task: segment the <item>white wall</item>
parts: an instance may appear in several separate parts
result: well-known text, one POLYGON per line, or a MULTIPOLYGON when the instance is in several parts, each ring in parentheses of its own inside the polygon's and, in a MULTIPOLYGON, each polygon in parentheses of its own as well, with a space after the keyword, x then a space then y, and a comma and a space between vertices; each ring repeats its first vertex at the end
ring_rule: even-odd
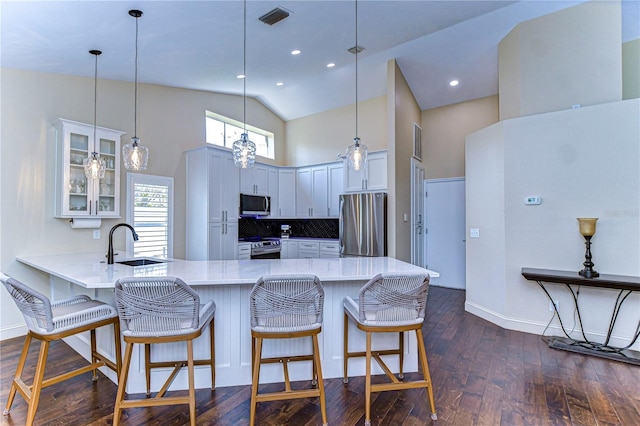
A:
POLYGON ((427 179, 451 178, 465 176, 465 137, 469 134, 499 121, 498 110, 498 95, 486 97, 422 111, 421 115, 422 131, 423 162, 425 166, 427 179))
MULTIPOLYGON (((480 227, 480 239, 467 239, 467 310, 506 328, 540 334, 551 317, 548 307, 548 300, 536 283, 525 280, 520 273, 522 267, 579 271, 584 260, 584 240, 578 230, 577 217, 598 217, 597 231, 592 246, 595 268, 599 273, 640 276, 640 120, 640 100, 636 99, 571 110, 535 115, 505 121, 467 136, 467 228, 480 227), (541 195, 542 205, 524 206, 524 198, 529 195, 541 195)), ((610 315, 617 292, 583 287, 580 294, 580 304, 586 331, 597 339, 606 333, 610 315)), ((614 332, 615 344, 628 343, 635 330, 640 310, 640 295, 634 294, 627 299, 614 332)), ((551 286, 552 295, 559 300, 561 313, 573 323, 572 301, 564 287, 551 286)))
MULTIPOLYGON (((355 136, 355 104, 319 113, 286 122, 287 147, 286 164, 292 166, 302 166, 327 162, 335 161, 338 154, 344 154, 347 147, 352 144, 355 136)), ((386 110, 387 96, 382 96, 377 98, 359 102, 358 107, 358 117, 359 123, 358 134, 363 144, 367 145, 370 151, 377 151, 387 149, 386 129, 387 125, 386 110)))
MULTIPOLYGON (((102 220, 101 239, 93 240, 91 229, 71 229, 68 220, 53 218, 53 169, 55 136, 51 125, 58 117, 93 124, 93 79, 62 75, 1 68, 1 125, 0 168, 2 176, 0 189, 1 245, 0 270, 48 294, 48 277, 16 261, 16 256, 45 253, 106 250, 108 231, 115 224, 124 220, 126 171, 121 169, 121 219, 102 220)), ((185 212, 185 169, 183 152, 205 144, 205 110, 209 109, 234 119, 242 119, 242 97, 152 85, 139 85, 138 135, 150 151, 148 174, 175 177, 174 257, 184 258, 185 212)), ((98 83, 98 125, 127 132, 122 138, 122 143, 128 143, 133 132, 133 83, 100 79, 98 83)), ((260 103, 247 99, 247 120, 249 124, 274 132, 277 141, 276 154, 284 151, 285 141, 284 122, 260 103)), ((23 332, 21 316, 5 290, 0 290, 0 340, 23 332)), ((116 247, 124 248, 126 234, 118 231, 114 238, 116 247)))
POLYGON ((622 100, 622 64, 621 9, 620 1, 590 1, 582 4, 520 23, 499 43, 499 90, 500 118, 505 119, 566 109, 576 104, 585 106, 622 100))

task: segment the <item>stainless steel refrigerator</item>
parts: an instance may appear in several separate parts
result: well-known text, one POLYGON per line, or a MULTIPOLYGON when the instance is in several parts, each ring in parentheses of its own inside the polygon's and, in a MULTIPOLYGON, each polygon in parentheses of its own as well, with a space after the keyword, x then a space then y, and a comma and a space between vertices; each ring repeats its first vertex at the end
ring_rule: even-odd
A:
POLYGON ((341 256, 369 256, 374 257, 387 255, 387 193, 377 192, 379 193, 357 193, 340 195, 340 213, 339 228, 340 250, 341 256))

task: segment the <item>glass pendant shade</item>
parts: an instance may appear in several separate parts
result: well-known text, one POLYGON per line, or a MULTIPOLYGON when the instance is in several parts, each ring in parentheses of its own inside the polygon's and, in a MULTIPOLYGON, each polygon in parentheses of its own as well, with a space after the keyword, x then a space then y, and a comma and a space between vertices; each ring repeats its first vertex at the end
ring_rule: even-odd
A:
POLYGON ((139 139, 133 136, 131 144, 125 144, 122 148, 122 152, 124 165, 127 170, 132 170, 137 171, 142 170, 146 170, 148 160, 149 152, 148 148, 139 144, 139 139))
POLYGON ((88 178, 98 179, 102 179, 105 177, 106 165, 105 160, 100 157, 97 152, 93 152, 90 156, 84 159, 83 164, 85 176, 88 178))
POLYGON ((234 162, 235 166, 243 168, 252 168, 255 162, 256 151, 256 147, 255 143, 249 140, 247 133, 242 133, 240 139, 235 141, 232 147, 234 162))
POLYGON ((368 149, 366 145, 360 143, 360 139, 356 137, 353 144, 349 146, 346 151, 346 155, 349 169, 357 171, 361 170, 365 167, 367 159, 368 149))

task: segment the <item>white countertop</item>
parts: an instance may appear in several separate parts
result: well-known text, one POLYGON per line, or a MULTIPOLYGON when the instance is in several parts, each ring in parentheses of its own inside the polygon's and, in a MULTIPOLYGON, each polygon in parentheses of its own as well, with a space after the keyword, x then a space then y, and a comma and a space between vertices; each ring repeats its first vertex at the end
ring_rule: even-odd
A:
MULTIPOLYGON (((260 277, 266 275, 312 273, 316 275, 323 281, 343 281, 368 280, 378 273, 387 272, 428 272, 431 277, 439 277, 438 273, 390 257, 358 257, 306 259, 253 260, 197 261, 189 261, 177 259, 171 259, 166 263, 144 266, 133 267, 120 264, 106 265, 104 252, 81 252, 74 253, 32 256, 19 256, 17 260, 32 267, 78 285, 88 288, 113 288, 117 279, 129 276, 177 276, 192 286, 207 285, 252 284, 260 277)), ((116 261, 132 259, 132 255, 121 252, 116 261)))

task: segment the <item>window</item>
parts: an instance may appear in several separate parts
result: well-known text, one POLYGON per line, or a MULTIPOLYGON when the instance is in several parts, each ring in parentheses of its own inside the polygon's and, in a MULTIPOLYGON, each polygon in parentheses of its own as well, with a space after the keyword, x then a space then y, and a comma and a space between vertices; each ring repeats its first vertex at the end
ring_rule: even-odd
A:
POLYGON ((134 242, 131 238, 127 239, 127 251, 132 251, 135 257, 143 256, 167 258, 173 257, 173 178, 167 177, 128 173, 127 178, 127 222, 133 225, 140 239, 134 242))
MULTIPOLYGON (((208 143, 232 149, 232 143, 239 139, 243 131, 243 123, 231 119, 206 110, 206 142, 208 143)), ((274 143, 274 134, 252 126, 247 125, 246 127, 249 139, 256 144, 256 154, 265 158, 275 159, 274 143)))

